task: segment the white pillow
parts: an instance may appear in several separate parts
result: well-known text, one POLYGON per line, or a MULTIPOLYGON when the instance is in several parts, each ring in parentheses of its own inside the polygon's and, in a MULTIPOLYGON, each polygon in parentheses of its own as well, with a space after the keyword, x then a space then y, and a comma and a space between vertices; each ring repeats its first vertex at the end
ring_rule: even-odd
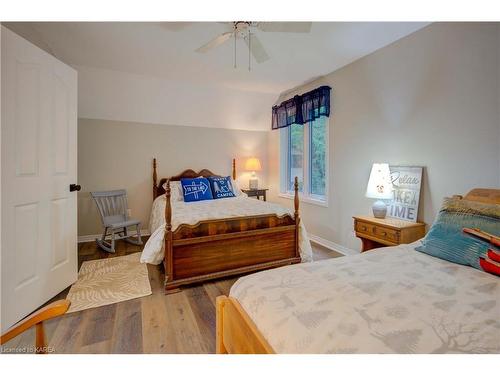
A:
MULTIPOLYGON (((183 198, 182 189, 180 181, 172 181, 170 182, 171 194, 171 201, 181 201, 185 200, 183 198)), ((162 186, 165 191, 166 189, 166 184, 165 182, 162 186)))
POLYGON ((241 196, 243 193, 240 188, 238 182, 232 179, 231 178, 231 182, 233 187, 234 193, 236 197, 241 196))

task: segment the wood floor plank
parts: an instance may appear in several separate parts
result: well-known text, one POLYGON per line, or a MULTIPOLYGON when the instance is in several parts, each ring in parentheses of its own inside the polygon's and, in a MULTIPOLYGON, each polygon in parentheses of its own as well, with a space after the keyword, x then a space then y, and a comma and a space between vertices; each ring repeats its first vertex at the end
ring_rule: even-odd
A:
POLYGON ((179 353, 205 353, 205 349, 202 343, 203 338, 202 337, 190 305, 184 291, 183 292, 167 295, 166 295, 164 300, 167 310, 168 327, 175 335, 177 349, 179 353))
MULTIPOLYGON (((35 344, 35 329, 31 329, 24 332, 20 335, 19 340, 16 344, 16 348, 21 348, 19 349, 25 348, 31 350, 34 348, 35 344)), ((20 353, 24 353, 21 350, 20 353)), ((30 352, 29 350, 28 353, 30 352)))
POLYGON ((115 324, 113 328, 113 333, 111 341, 111 353, 117 353, 130 354, 143 352, 142 319, 141 303, 140 299, 134 299, 116 304, 116 311, 115 324))
MULTIPOLYGON (((162 266, 148 265, 148 274, 152 291, 151 295, 137 299, 68 314, 47 323, 46 332, 49 346, 53 347, 56 353, 213 353, 215 349, 215 298, 223 294, 228 295, 231 287, 238 278, 234 277, 183 288, 178 294, 164 295, 164 274, 162 266)), ((108 253, 98 248, 95 242, 79 244, 79 266, 85 261, 126 255, 142 250, 142 247, 132 245, 122 241, 118 241, 115 254, 108 253)), ((15 348, 34 347, 34 329, 30 329, 2 347, 15 348)), ((313 246, 313 259, 325 259, 339 256, 339 254, 326 249, 313 246)), ((68 294, 69 288, 54 297, 51 301, 63 298, 68 294)))
POLYGON ((28 330, 19 335, 11 340, 5 344, 0 346, 1 349, 2 347, 2 353, 10 353, 15 354, 9 350, 15 350, 22 347, 20 344, 22 339, 24 335, 28 334, 28 332, 33 330, 28 330))
POLYGON ((217 286, 221 291, 224 295, 229 295, 230 290, 232 286, 237 279, 238 278, 232 278, 228 279, 223 279, 216 281, 216 284, 217 286))
POLYGON ((175 329, 169 327, 168 314, 165 302, 165 297, 163 293, 153 293, 152 295, 142 298, 141 297, 142 313, 142 324, 143 346, 143 353, 175 353, 177 350, 175 335, 175 329))
POLYGON ((185 292, 197 323, 199 331, 203 341, 204 348, 207 353, 215 353, 215 324, 216 320, 215 311, 212 303, 203 285, 199 285, 190 288, 186 288, 185 292))
MULTIPOLYGON (((217 297, 224 294, 224 291, 219 287, 218 286, 216 282, 212 281, 212 282, 205 283, 203 286, 205 289, 208 295, 213 306, 213 308, 215 308, 216 300, 217 297)), ((237 278, 232 278, 233 282, 237 280, 237 278)))
POLYGON ((340 257, 342 256, 342 254, 331 250, 320 245, 314 244, 313 247, 313 258, 315 261, 328 259, 340 257))
POLYGON ((102 341, 108 341, 111 339, 115 321, 116 309, 117 304, 113 304, 97 308, 89 309, 88 319, 85 330, 82 336, 81 343, 82 346, 86 346, 98 343, 102 341))
POLYGON ((53 347, 56 353, 78 353, 78 349, 76 344, 83 332, 83 326, 82 324, 84 316, 83 312, 77 312, 70 314, 58 318, 58 324, 54 333, 49 342, 49 346, 53 347))

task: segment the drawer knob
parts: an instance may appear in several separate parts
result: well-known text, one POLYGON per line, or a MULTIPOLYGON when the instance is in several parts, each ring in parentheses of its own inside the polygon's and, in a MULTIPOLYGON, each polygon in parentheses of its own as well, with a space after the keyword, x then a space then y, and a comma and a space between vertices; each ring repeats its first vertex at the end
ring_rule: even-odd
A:
POLYGON ((382 232, 382 234, 381 232, 382 236, 385 236, 383 237, 387 236, 387 232, 382 232))

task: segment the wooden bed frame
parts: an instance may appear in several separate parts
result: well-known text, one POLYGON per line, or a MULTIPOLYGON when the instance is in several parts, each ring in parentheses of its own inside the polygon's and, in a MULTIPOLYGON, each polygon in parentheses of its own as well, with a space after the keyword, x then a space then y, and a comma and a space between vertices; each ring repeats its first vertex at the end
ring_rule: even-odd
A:
MULTIPOLYGON (((216 352, 219 354, 274 354, 275 352, 254 323, 236 299, 222 295, 216 298, 216 352)), ((500 189, 484 189, 478 188, 470 191, 463 199, 487 203, 500 204, 500 189)))
MULTIPOLYGON (((164 265, 165 269, 165 293, 173 293, 179 291, 179 286, 197 283, 218 278, 246 273, 300 262, 298 231, 300 222, 298 190, 298 179, 295 179, 294 217, 288 214, 281 216, 274 214, 201 221, 194 225, 182 224, 172 232, 172 214, 170 181, 179 181, 183 178, 218 176, 206 168, 196 173, 191 168, 169 178, 162 178, 157 184, 157 161, 153 158, 153 199, 163 194, 166 198, 165 217, 166 224, 164 265), (166 183, 166 190, 162 187, 166 183)), ((232 177, 236 180, 236 166, 233 158, 232 167, 232 177)))

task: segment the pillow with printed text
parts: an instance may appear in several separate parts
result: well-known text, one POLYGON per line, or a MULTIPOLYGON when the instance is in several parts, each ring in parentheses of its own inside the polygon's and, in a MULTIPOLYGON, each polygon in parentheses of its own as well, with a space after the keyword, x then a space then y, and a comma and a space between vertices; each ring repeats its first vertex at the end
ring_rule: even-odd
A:
POLYGON ((185 178, 181 180, 182 191, 185 202, 192 202, 205 200, 209 200, 213 199, 212 193, 209 181, 205 178, 185 178))
POLYGON ((214 199, 227 198, 236 196, 234 190, 231 180, 229 176, 225 177, 210 177, 208 178, 214 199))

